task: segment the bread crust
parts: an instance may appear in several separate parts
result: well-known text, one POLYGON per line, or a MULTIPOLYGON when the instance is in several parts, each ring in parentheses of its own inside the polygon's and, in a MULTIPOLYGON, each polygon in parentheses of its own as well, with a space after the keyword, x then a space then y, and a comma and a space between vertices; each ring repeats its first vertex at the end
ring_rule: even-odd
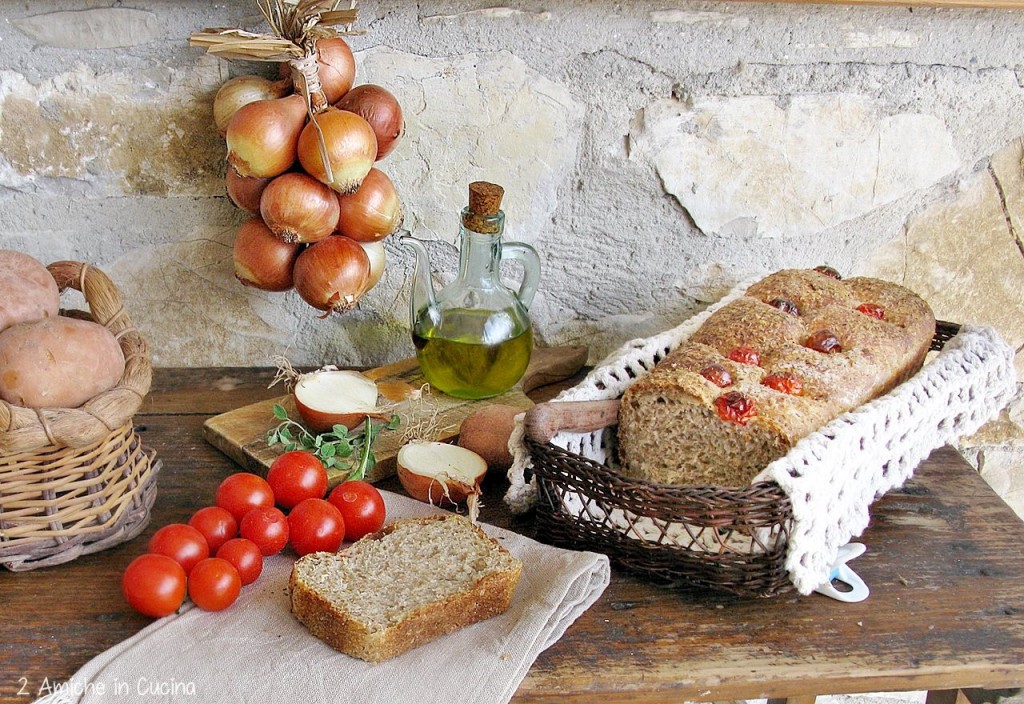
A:
MULTIPOLYGON (((370 663, 386 660, 471 624, 496 616, 509 608, 521 573, 521 562, 513 560, 510 568, 485 575, 473 583, 470 587, 448 597, 409 611, 397 623, 374 630, 348 613, 342 605, 334 603, 300 577, 301 567, 297 562, 289 579, 292 613, 315 636, 337 650, 370 663)), ((468 521, 462 517, 442 515, 396 522, 360 540, 380 541, 401 525, 420 524, 446 520, 468 521)), ((508 556, 506 549, 473 525, 479 536, 493 544, 493 549, 508 556)), ((346 559, 346 552, 329 557, 340 560, 346 559)))
POLYGON ((743 487, 771 461, 783 455, 800 439, 840 415, 894 388, 921 367, 934 335, 935 319, 927 302, 903 287, 874 278, 854 278, 841 281, 813 270, 783 270, 752 285, 744 296, 718 310, 687 340, 665 357, 650 373, 634 382, 624 393, 620 410, 618 438, 623 474, 655 483, 743 487), (737 392, 752 401, 757 413, 742 424, 720 418, 714 402, 728 392, 737 392), (827 354, 805 346, 816 331, 831 331, 842 345, 842 352, 827 354), (769 374, 789 374, 801 381, 802 393, 794 396, 763 384, 769 374), (733 383, 721 389, 699 373, 713 363, 728 369, 733 383), (743 345, 753 347, 760 355, 760 366, 731 362, 729 352, 743 345), (885 319, 878 319, 857 309, 865 302, 883 307, 885 319), (795 313, 781 310, 780 300, 796 305, 795 313))

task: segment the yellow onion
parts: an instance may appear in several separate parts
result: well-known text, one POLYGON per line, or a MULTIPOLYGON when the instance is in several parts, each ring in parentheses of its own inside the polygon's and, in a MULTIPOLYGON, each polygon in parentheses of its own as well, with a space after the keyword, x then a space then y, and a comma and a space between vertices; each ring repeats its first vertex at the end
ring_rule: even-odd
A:
POLYGON ((398 101, 393 94, 381 86, 373 84, 364 84, 351 89, 334 107, 355 113, 367 120, 373 129, 377 140, 378 149, 376 160, 382 159, 392 151, 404 133, 405 125, 402 110, 398 101))
POLYGON ((291 81, 286 79, 272 81, 261 76, 253 75, 245 75, 231 78, 222 85, 215 96, 213 104, 214 120, 219 133, 223 136, 232 117, 243 106, 256 101, 281 98, 287 96, 292 90, 291 81))
POLYGON ((317 39, 316 46, 318 72, 321 88, 329 104, 337 101, 349 91, 354 81, 356 70, 355 60, 351 49, 345 40, 339 37, 317 39))
POLYGON ((378 241, 393 233, 402 225, 404 218, 398 194, 390 178, 380 170, 371 168, 358 189, 351 194, 339 196, 339 217, 337 223, 338 232, 360 242, 378 241))
POLYGON ((344 194, 355 192, 373 166, 377 149, 375 136, 371 127, 364 119, 353 113, 329 107, 317 115, 303 128, 298 141, 298 160, 306 172, 339 193, 344 194), (330 168, 330 174, 321 155, 321 144, 317 127, 321 130, 330 168))
POLYGON ((238 175, 245 177, 272 178, 286 172, 295 161, 298 142, 305 123, 306 107, 304 98, 299 95, 292 95, 284 98, 257 101, 244 106, 237 111, 229 123, 226 134, 228 151, 227 160, 238 175))
POLYGON ((383 274, 386 263, 386 253, 382 242, 377 241, 375 242, 361 242, 359 243, 366 253, 368 257, 370 270, 368 278, 363 290, 363 294, 372 289, 380 280, 383 274))
POLYGON ((339 235, 332 235, 309 246, 299 255, 293 270, 295 290, 305 302, 328 315, 334 312, 343 313, 353 309, 365 289, 370 269, 369 260, 363 248, 355 241, 339 235))
POLYGON ((226 175, 226 189, 229 197, 236 206, 257 216, 260 211, 260 199, 263 191, 270 182, 270 178, 248 178, 240 176, 230 167, 226 175))
POLYGON ((286 291, 293 286, 293 271, 299 251, 299 245, 286 243, 277 238, 259 218, 252 218, 241 225, 234 242, 233 251, 234 270, 236 278, 244 285, 268 291, 286 291))
POLYGON ((298 172, 289 172, 274 178, 263 191, 260 201, 260 213, 265 223, 276 236, 288 243, 305 243, 318 241, 332 233, 336 225, 340 208, 337 194, 328 187, 308 175, 298 172))

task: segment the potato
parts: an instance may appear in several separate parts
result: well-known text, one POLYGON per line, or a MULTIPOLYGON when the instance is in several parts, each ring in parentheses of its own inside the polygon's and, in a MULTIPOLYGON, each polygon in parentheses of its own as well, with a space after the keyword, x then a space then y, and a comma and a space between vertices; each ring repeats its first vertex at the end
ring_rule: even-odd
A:
POLYGON ((102 392, 115 386, 124 372, 125 360, 117 340, 106 328, 94 322, 57 316, 37 321, 18 324, 0 333, 0 397, 12 404, 33 408, 55 407, 75 408, 102 392))
POLYGON ((60 296, 56 282, 44 266, 29 255, 11 250, 0 250, 0 332, 19 323, 55 317, 59 314, 60 296))
POLYGON ((515 426, 514 417, 524 410, 508 405, 497 404, 484 407, 470 414, 461 424, 458 445, 479 454, 486 462, 489 469, 506 470, 511 466, 513 459, 508 447, 508 441, 515 426))

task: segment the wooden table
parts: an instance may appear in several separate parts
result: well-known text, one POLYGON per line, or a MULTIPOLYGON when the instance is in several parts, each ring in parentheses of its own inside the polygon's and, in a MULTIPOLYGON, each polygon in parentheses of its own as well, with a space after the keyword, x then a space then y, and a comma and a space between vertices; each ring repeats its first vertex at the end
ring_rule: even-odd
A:
MULTIPOLYGON (((952 702, 961 687, 1004 688, 1024 684, 1024 525, 955 451, 943 448, 920 466, 912 483, 875 504, 872 525, 862 539, 869 551, 852 564, 873 590, 868 601, 845 605, 819 595, 751 601, 701 593, 664 590, 617 571, 604 596, 537 660, 516 696, 516 702, 663 702, 729 700, 768 697, 811 701, 816 694, 933 689, 932 703, 952 702)), ((210 502, 218 482, 237 468, 202 439, 202 422, 208 417, 276 394, 266 390, 269 370, 208 369, 204 370, 157 370, 152 392, 137 420, 143 440, 164 460, 157 501, 148 530, 131 542, 59 567, 16 574, 0 570, 0 702, 31 702, 45 678, 51 683, 64 681, 90 658, 136 632, 149 622, 127 608, 119 592, 120 574, 160 525, 186 520, 195 509, 210 502)), ((494 497, 485 509, 483 520, 527 533, 533 531, 530 517, 510 517, 497 499, 504 487, 498 480, 485 489, 494 497)), ((383 487, 399 490, 393 479, 383 487)))

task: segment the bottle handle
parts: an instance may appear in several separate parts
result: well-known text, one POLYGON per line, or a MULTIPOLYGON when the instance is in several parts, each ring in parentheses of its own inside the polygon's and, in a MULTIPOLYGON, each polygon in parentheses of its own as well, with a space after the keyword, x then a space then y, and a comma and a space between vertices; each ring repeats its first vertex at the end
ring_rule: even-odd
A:
POLYGON ((531 245, 521 242, 506 242, 501 245, 501 259, 516 259, 522 262, 524 270, 523 278, 518 293, 518 298, 527 311, 531 305, 539 284, 540 276, 540 259, 538 253, 531 245))

